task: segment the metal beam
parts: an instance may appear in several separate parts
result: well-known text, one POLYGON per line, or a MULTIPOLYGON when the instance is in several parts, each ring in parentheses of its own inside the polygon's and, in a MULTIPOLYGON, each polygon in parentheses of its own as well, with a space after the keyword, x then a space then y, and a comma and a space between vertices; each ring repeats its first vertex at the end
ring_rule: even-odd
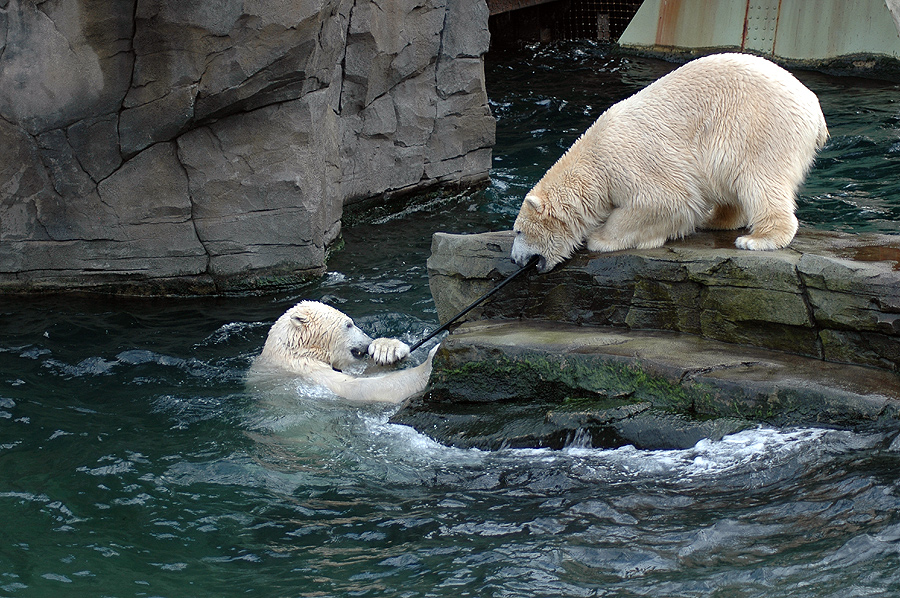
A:
POLYGON ((487 3, 491 16, 542 4, 557 1, 555 0, 487 0, 487 3))

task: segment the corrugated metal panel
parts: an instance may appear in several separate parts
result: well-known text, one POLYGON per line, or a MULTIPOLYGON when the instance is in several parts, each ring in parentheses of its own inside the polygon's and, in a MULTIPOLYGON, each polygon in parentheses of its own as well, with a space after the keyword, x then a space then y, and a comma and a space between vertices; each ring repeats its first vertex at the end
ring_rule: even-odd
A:
POLYGON ((900 33, 900 0, 885 0, 887 6, 892 15, 899 35, 900 33))
POLYGON ((816 5, 814 10, 810 10, 810 3, 799 0, 784 0, 782 4, 779 33, 775 47, 775 55, 787 58, 806 60, 825 58, 863 53, 885 54, 900 58, 900 36, 884 0, 826 1, 816 5))
POLYGON ((900 25, 895 25, 894 17, 900 24, 900 0, 804 0, 749 0, 742 2, 731 0, 646 0, 619 40, 621 46, 651 48, 662 51, 677 49, 734 48, 796 60, 821 60, 856 54, 885 55, 900 59, 900 25))
POLYGON ((691 40, 691 47, 705 48, 714 47, 739 47, 743 29, 746 7, 744 2, 713 0, 645 0, 641 7, 619 40, 619 44, 625 46, 647 46, 663 48, 685 47, 685 40, 691 40))

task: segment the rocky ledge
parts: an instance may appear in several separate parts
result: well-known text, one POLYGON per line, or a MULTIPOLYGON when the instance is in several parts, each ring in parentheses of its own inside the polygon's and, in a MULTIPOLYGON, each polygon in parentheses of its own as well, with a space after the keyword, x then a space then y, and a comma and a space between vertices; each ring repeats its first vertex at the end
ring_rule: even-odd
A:
POLYGON ((487 179, 495 128, 486 96, 482 58, 489 46, 488 9, 483 0, 425 0, 421 2, 377 2, 369 0, 304 0, 300 2, 261 2, 182 0, 175 2, 31 2, 0 0, 0 293, 85 290, 137 294, 206 294, 289 284, 323 272, 327 247, 338 237, 343 207, 358 201, 416 192, 439 186, 463 186, 487 179))
MULTIPOLYGON (((658 249, 601 254, 581 252, 549 274, 530 273, 469 314, 469 321, 446 338, 437 356, 431 391, 396 414, 395 419, 457 446, 560 446, 587 442, 594 446, 636 445, 647 448, 689 447, 702 438, 716 438, 750 425, 820 425, 856 429, 900 429, 900 237, 802 231, 787 250, 761 253, 738 250, 732 245, 737 232, 704 232, 658 249)), ((517 268, 509 262, 511 231, 473 235, 435 234, 428 266, 433 296, 442 322, 517 268)))

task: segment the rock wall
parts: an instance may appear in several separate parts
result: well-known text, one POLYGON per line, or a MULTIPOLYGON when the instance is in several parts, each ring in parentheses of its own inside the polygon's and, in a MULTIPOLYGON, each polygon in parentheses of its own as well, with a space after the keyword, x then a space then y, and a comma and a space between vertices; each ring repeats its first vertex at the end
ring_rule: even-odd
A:
MULTIPOLYGON (((471 312, 472 318, 524 318, 584 325, 621 327, 636 330, 664 330, 691 334, 715 340, 799 354, 819 359, 900 371, 900 236, 867 234, 853 235, 805 230, 800 232, 788 249, 770 252, 753 252, 733 248, 738 231, 703 232, 657 249, 599 253, 579 252, 570 260, 546 275, 531 274, 505 288, 481 309, 471 312)), ((494 285, 497 279, 517 269, 508 259, 513 237, 510 231, 477 235, 435 234, 428 263, 430 286, 442 322, 494 285)))
POLYGON ((444 184, 467 184, 487 177, 495 124, 487 105, 481 56, 489 46, 487 6, 482 0, 440 0, 385 2, 362 0, 296 0, 271 4, 245 0, 163 2, 158 0, 0 0, 0 291, 93 288, 142 293, 206 293, 288 281, 322 271, 326 248, 338 235, 343 205, 361 199, 444 184))
POLYGON ((412 400, 393 416, 392 421, 409 425, 440 442, 464 448, 541 447, 560 448, 571 445, 614 447, 630 445, 648 449, 690 448, 703 438, 719 439, 724 435, 762 423, 778 426, 826 426, 853 430, 897 432, 900 428, 900 375, 875 368, 825 362, 815 358, 715 341, 684 333, 573 325, 559 322, 482 320, 463 324, 440 343, 428 392, 412 400))
MULTIPOLYGON (((689 448, 704 438, 718 438, 751 425, 822 426, 896 434, 900 421, 900 236, 802 231, 787 250, 754 253, 733 248, 737 231, 696 234, 658 249, 597 253, 581 251, 548 274, 526 273, 468 314, 469 320, 441 341, 427 393, 413 399, 392 417, 392 421, 409 425, 441 442, 464 448, 600 446, 611 447, 630 445, 648 449, 689 448)), ((508 258, 514 235, 507 231, 472 235, 434 234, 428 266, 431 288, 441 322, 446 321, 516 269, 508 258)))

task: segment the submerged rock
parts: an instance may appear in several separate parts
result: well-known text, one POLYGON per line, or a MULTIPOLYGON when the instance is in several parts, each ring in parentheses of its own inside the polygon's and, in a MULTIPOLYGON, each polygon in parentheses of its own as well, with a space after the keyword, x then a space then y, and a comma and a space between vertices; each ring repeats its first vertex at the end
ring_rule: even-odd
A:
MULTIPOLYGON (((596 254, 581 252, 549 274, 530 274, 507 287, 467 317, 471 320, 446 337, 435 359, 431 391, 395 415, 395 419, 454 445, 496 448, 504 446, 635 445, 644 448, 682 448, 754 425, 818 425, 853 429, 900 428, 900 333, 895 326, 900 308, 900 237, 803 231, 788 250, 752 252, 733 249, 734 233, 701 233, 659 249, 596 254)), ((429 263, 430 283, 441 321, 446 320, 517 268, 509 262, 511 232, 474 235, 435 234, 429 263)))

